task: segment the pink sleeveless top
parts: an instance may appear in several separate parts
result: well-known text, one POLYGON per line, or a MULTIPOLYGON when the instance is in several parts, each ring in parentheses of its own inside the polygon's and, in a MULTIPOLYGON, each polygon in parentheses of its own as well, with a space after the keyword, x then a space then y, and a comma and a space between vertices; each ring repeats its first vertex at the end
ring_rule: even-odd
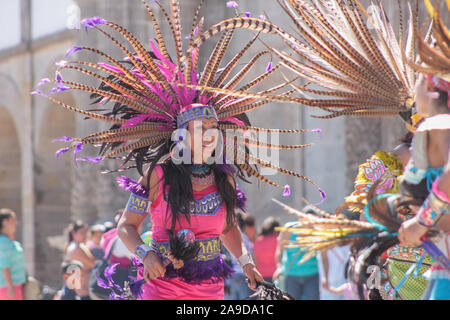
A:
MULTIPOLYGON (((193 191, 194 197, 197 201, 195 213, 190 212, 190 222, 183 215, 177 222, 175 228, 176 233, 183 229, 189 229, 195 234, 196 240, 219 237, 222 233, 226 217, 226 213, 225 204, 217 197, 218 191, 216 186, 211 186, 204 190, 200 191, 193 191)), ((222 280, 213 283, 207 280, 199 284, 186 283, 182 278, 164 279, 159 278, 150 281, 143 286, 142 300, 217 300, 224 299, 224 281, 222 280)), ((155 168, 158 178, 158 192, 157 197, 151 205, 152 239, 157 242, 167 242, 169 238, 166 230, 171 228, 172 222, 172 214, 169 206, 164 198, 163 185, 164 184, 162 167, 158 165, 155 168)))

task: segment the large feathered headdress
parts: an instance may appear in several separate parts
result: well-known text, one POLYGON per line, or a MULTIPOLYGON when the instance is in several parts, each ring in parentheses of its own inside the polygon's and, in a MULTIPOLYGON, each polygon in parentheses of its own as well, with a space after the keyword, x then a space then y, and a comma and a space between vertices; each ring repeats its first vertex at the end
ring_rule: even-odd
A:
POLYGON ((301 261, 305 261, 319 253, 338 246, 351 245, 352 257, 353 261, 350 263, 349 280, 357 284, 362 299, 364 298, 362 289, 365 284, 368 277, 366 272, 368 267, 372 265, 379 265, 378 257, 389 248, 398 243, 398 239, 395 232, 401 224, 394 219, 386 216, 384 221, 389 220, 390 229, 376 221, 370 222, 351 220, 342 215, 337 216, 331 214, 311 205, 309 206, 316 212, 313 214, 300 211, 274 200, 290 213, 296 215, 299 220, 297 224, 289 228, 283 227, 277 229, 287 232, 292 233, 296 236, 295 240, 290 241, 284 244, 290 247, 296 247, 305 253, 301 261))
MULTIPOLYGON (((234 28, 227 30, 218 40, 202 70, 199 65, 200 45, 194 45, 194 36, 202 33, 204 20, 199 17, 202 0, 195 13, 190 34, 184 38, 181 33, 179 0, 171 0, 169 13, 159 2, 155 1, 170 28, 175 47, 175 55, 170 55, 166 43, 169 39, 163 35, 152 8, 143 0, 150 16, 156 35, 156 41, 150 41, 150 48, 146 49, 127 29, 113 22, 97 17, 83 20, 82 25, 87 29, 92 28, 104 35, 125 54, 125 59, 121 62, 97 48, 75 46, 67 52, 67 56, 79 51, 87 51, 104 58, 104 62, 94 63, 83 61, 63 61, 59 63, 55 80, 43 79, 39 85, 49 82, 57 84, 47 95, 38 88, 33 93, 43 95, 63 107, 92 119, 112 124, 109 130, 93 133, 83 138, 62 137, 62 141, 71 142, 72 146, 58 150, 57 155, 73 149, 75 154, 81 151, 83 145, 98 144, 102 146, 99 157, 84 157, 77 160, 96 162, 126 154, 124 162, 135 161, 134 167, 142 174, 142 164, 152 162, 161 152, 169 154, 174 143, 170 138, 175 129, 186 126, 187 121, 207 115, 217 119, 221 130, 235 130, 271 133, 289 133, 316 132, 320 130, 287 130, 252 127, 245 113, 272 102, 271 96, 288 97, 295 91, 285 82, 261 91, 251 92, 256 86, 267 85, 267 79, 281 68, 269 62, 255 78, 246 79, 263 57, 270 57, 270 50, 260 51, 243 65, 241 59, 255 42, 258 34, 251 40, 222 68, 225 54, 233 36, 234 28), (68 90, 78 90, 89 93, 102 108, 88 111, 64 103, 55 99, 51 94, 68 90), (70 69, 102 82, 98 88, 76 82, 63 80, 60 71, 70 69), (115 30, 125 41, 120 40, 109 33, 107 29, 115 30), (183 51, 183 38, 188 40, 187 51, 183 51)), ((315 183, 303 176, 264 160, 249 152, 250 147, 276 149, 288 149, 301 148, 308 145, 280 145, 261 142, 247 135, 244 140, 232 141, 224 140, 224 151, 232 150, 236 155, 231 164, 236 166, 239 171, 281 188, 281 186, 259 173, 258 167, 270 168, 282 173, 304 179, 318 187, 315 183)), ((285 195, 290 190, 285 185, 285 195)))
MULTIPOLYGON (((422 65, 411 63, 412 67, 424 74, 425 78, 435 87, 444 92, 450 93, 450 32, 444 24, 441 14, 441 0, 437 1, 435 6, 433 6, 430 0, 425 0, 426 7, 432 19, 432 43, 419 39, 418 44, 422 65)), ((448 0, 446 2, 448 10, 450 10, 450 1, 448 0)), ((447 105, 450 109, 450 98, 447 98, 447 105)))
POLYGON ((317 118, 331 118, 345 115, 368 116, 394 116, 400 113, 404 119, 409 119, 414 102, 414 89, 417 73, 408 65, 408 61, 416 61, 416 40, 415 33, 417 21, 417 7, 414 11, 408 2, 410 18, 404 31, 403 15, 400 13, 400 27, 402 31, 398 40, 380 0, 370 7, 370 11, 366 10, 358 0, 277 0, 283 9, 291 19, 296 33, 292 35, 270 22, 248 17, 228 19, 212 27, 194 40, 194 47, 219 32, 238 27, 281 36, 285 44, 291 49, 290 53, 270 48, 281 60, 282 64, 308 83, 301 86, 291 85, 301 96, 280 97, 280 100, 299 103, 305 105, 322 109, 329 114, 317 118))
MULTIPOLYGON (((425 74, 435 75, 448 81, 450 81, 450 32, 444 24, 441 14, 441 1, 437 1, 435 6, 433 6, 430 0, 425 0, 426 7, 433 21, 432 28, 432 37, 434 41, 433 45, 426 41, 418 37, 418 51, 423 65, 414 65, 414 68, 425 74)), ((446 0, 448 10, 450 10, 450 1, 446 0)))

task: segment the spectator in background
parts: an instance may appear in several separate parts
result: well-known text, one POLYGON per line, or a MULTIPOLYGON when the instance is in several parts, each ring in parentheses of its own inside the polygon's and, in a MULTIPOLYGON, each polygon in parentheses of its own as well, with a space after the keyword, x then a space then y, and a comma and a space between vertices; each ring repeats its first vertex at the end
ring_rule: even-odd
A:
POLYGON ((78 260, 83 264, 83 268, 81 270, 81 286, 79 289, 75 289, 76 294, 80 297, 80 300, 90 300, 89 295, 89 285, 90 271, 93 267, 96 259, 95 258, 85 244, 87 239, 87 234, 88 230, 87 225, 82 222, 78 220, 70 224, 68 228, 68 243, 66 251, 65 260, 78 260))
POLYGON ((105 254, 105 252, 101 246, 101 240, 106 228, 103 224, 97 224, 90 227, 89 230, 88 240, 86 246, 91 252, 94 257, 99 260, 103 259, 105 254))
POLYGON ((345 278, 345 267, 350 255, 350 245, 345 245, 347 246, 335 247, 330 249, 325 252, 318 254, 319 268, 320 268, 319 273, 321 278, 320 299, 323 300, 346 300, 351 294, 347 291, 352 288, 343 285, 348 281, 345 278))
MULTIPOLYGON (((253 292, 248 286, 248 284, 246 281, 246 277, 241 268, 238 264, 234 256, 229 253, 225 248, 224 253, 231 258, 231 262, 234 272, 230 279, 226 279, 226 287, 230 290, 229 294, 225 295, 225 300, 242 300, 249 297, 253 292)), ((251 254, 254 258, 254 253, 253 244, 251 238, 255 239, 256 232, 255 223, 255 219, 253 215, 249 213, 244 212, 237 208, 236 212, 239 228, 241 231, 244 243, 249 254, 251 254)))
POLYGON ((255 217, 251 214, 242 212, 241 210, 237 210, 237 213, 239 226, 243 234, 248 238, 243 240, 247 240, 251 241, 252 244, 255 240, 256 238, 256 230, 255 217))
POLYGON ((120 209, 115 212, 114 217, 114 228, 104 233, 101 244, 106 256, 109 251, 112 247, 112 253, 110 258, 109 263, 119 263, 118 267, 125 269, 129 269, 131 261, 133 257, 133 253, 129 251, 121 240, 117 235, 117 224, 121 217, 123 213, 124 209, 120 209))
MULTIPOLYGON (((345 274, 346 270, 345 269, 350 256, 350 245, 344 245, 346 246, 334 247, 317 255, 319 263, 319 272, 321 280, 320 295, 320 300, 354 300, 351 290, 354 289, 347 281, 345 274)), ((341 215, 350 220, 359 220, 359 213, 348 210, 342 210, 340 214, 341 215)))
MULTIPOLYGON (((278 237, 276 256, 277 268, 272 279, 280 282, 280 287, 294 297, 295 300, 319 300, 319 279, 317 258, 315 256, 306 261, 299 263, 302 259, 304 255, 299 247, 286 247, 287 242, 295 240, 296 235, 287 231, 281 231, 278 237)), ((286 228, 292 227, 299 222, 297 221, 285 223, 286 228)), ((305 207, 302 212, 314 213, 311 208, 305 207)))
MULTIPOLYGON (((134 253, 130 252, 121 239, 117 236, 117 225, 123 213, 124 209, 118 209, 114 215, 114 224, 112 228, 103 234, 101 246, 104 251, 104 256, 102 259, 110 265, 113 264, 117 264, 115 272, 112 276, 112 279, 115 284, 123 288, 125 281, 130 281, 129 276, 135 277, 137 276, 136 272, 131 269, 132 265, 131 263, 134 253)), ((90 290, 90 295, 92 300, 102 300, 103 295, 109 296, 110 290, 100 294, 94 290, 90 290)), ((139 234, 141 231, 141 225, 138 229, 139 234)))
POLYGON ((272 277, 277 268, 276 263, 275 255, 277 246, 277 239, 279 232, 274 229, 280 226, 280 222, 276 217, 271 216, 265 219, 261 227, 259 234, 254 243, 254 250, 255 262, 258 270, 259 270, 265 281, 272 282, 272 277))
POLYGON ((80 300, 80 297, 76 293, 74 289, 81 286, 81 270, 84 269, 84 265, 80 261, 74 260, 65 260, 61 265, 61 269, 63 277, 63 282, 64 284, 62 289, 55 294, 54 300, 80 300))
POLYGON ((0 300, 23 300, 23 285, 26 281, 26 274, 24 253, 21 244, 17 241, 14 240, 18 222, 15 214, 11 209, 2 208, 0 211, 0 300))
POLYGON ((115 228, 115 223, 114 223, 110 221, 107 221, 103 223, 103 224, 105 228, 105 233, 115 228))

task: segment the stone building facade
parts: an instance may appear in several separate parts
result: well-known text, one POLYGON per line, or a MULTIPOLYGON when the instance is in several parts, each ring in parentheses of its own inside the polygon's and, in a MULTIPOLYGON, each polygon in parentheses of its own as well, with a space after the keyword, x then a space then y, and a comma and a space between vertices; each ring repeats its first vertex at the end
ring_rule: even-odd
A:
MULTIPOLYGON (((9 207, 18 213, 20 224, 18 238, 24 245, 28 272, 44 283, 56 288, 61 285, 59 266, 63 258, 62 246, 63 232, 71 220, 80 219, 90 224, 110 220, 116 210, 123 207, 127 200, 127 194, 117 188, 114 181, 117 174, 101 174, 98 166, 81 162, 76 168, 70 155, 62 155, 58 161, 55 157, 55 151, 63 146, 50 141, 61 136, 83 136, 100 129, 99 124, 67 111, 39 96, 30 96, 33 86, 43 77, 53 78, 55 69, 54 62, 63 59, 67 49, 76 44, 99 48, 118 58, 123 54, 99 33, 91 29, 87 35, 83 30, 62 30, 36 39, 32 38, 31 21, 32 9, 30 0, 19 0, 21 9, 21 43, 0 51, 0 172, 0 207, 9 207)), ((318 183, 328 194, 328 199, 321 207, 326 210, 333 211, 351 190, 358 165, 380 148, 390 150, 396 145, 396 141, 405 131, 400 119, 369 119, 341 118, 333 120, 318 120, 310 117, 315 111, 296 105, 275 104, 264 108, 273 112, 258 110, 250 113, 251 123, 276 128, 322 128, 322 134, 306 134, 297 140, 283 136, 280 142, 292 144, 316 143, 305 150, 287 151, 281 156, 280 165, 303 174, 318 183)), ((300 209, 303 205, 302 196, 313 202, 319 200, 319 194, 306 183, 278 175, 273 177, 281 185, 290 184, 293 192, 291 198, 282 198, 280 191, 252 180, 253 185, 239 184, 248 196, 248 211, 255 215, 258 224, 267 216, 277 215, 283 222, 292 218, 280 209, 270 198, 275 198, 300 209)), ((81 18, 99 16, 125 26, 145 44, 155 36, 145 9, 139 0, 75 0, 81 18)), ((251 11, 253 16, 264 14, 274 22, 283 26, 286 20, 276 1, 255 0, 240 0, 240 11, 251 11)), ((226 8, 224 0, 207 0, 202 11, 207 27, 224 18, 233 16, 233 9, 226 8)), ((73 91, 58 97, 65 103, 87 108, 89 101, 88 96, 73 91)), ((197 0, 182 0, 183 30, 190 30, 191 17, 197 6, 197 0)), ((252 36, 246 31, 237 31, 225 59, 231 58, 242 44, 252 36)), ((395 18, 398 9, 395 1, 385 0, 386 10, 395 18)), ((273 37, 266 37, 266 43, 281 50, 281 44, 273 37)), ((81 52, 76 54, 95 62, 95 56, 81 52)), ((248 61, 262 44, 260 42, 248 55, 248 61)), ((206 43, 206 51, 213 49, 212 43, 206 43)), ((115 168, 117 164, 109 161, 108 168, 115 168)), ((161 12, 154 6, 158 15, 163 19, 161 12)), ((162 31, 167 34, 170 30, 165 26, 162 31)), ((129 174, 132 178, 138 178, 134 172, 129 174)))

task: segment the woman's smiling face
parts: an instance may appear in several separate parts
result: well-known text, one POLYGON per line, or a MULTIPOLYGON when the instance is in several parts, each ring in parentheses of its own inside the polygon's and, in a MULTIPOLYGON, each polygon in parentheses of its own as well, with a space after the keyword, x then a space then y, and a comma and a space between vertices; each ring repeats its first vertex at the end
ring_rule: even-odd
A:
POLYGON ((218 123, 217 120, 210 118, 200 118, 193 120, 189 121, 188 126, 188 131, 190 135, 190 140, 189 140, 193 162, 198 164, 205 163, 208 158, 212 155, 218 143, 219 135, 218 123))

